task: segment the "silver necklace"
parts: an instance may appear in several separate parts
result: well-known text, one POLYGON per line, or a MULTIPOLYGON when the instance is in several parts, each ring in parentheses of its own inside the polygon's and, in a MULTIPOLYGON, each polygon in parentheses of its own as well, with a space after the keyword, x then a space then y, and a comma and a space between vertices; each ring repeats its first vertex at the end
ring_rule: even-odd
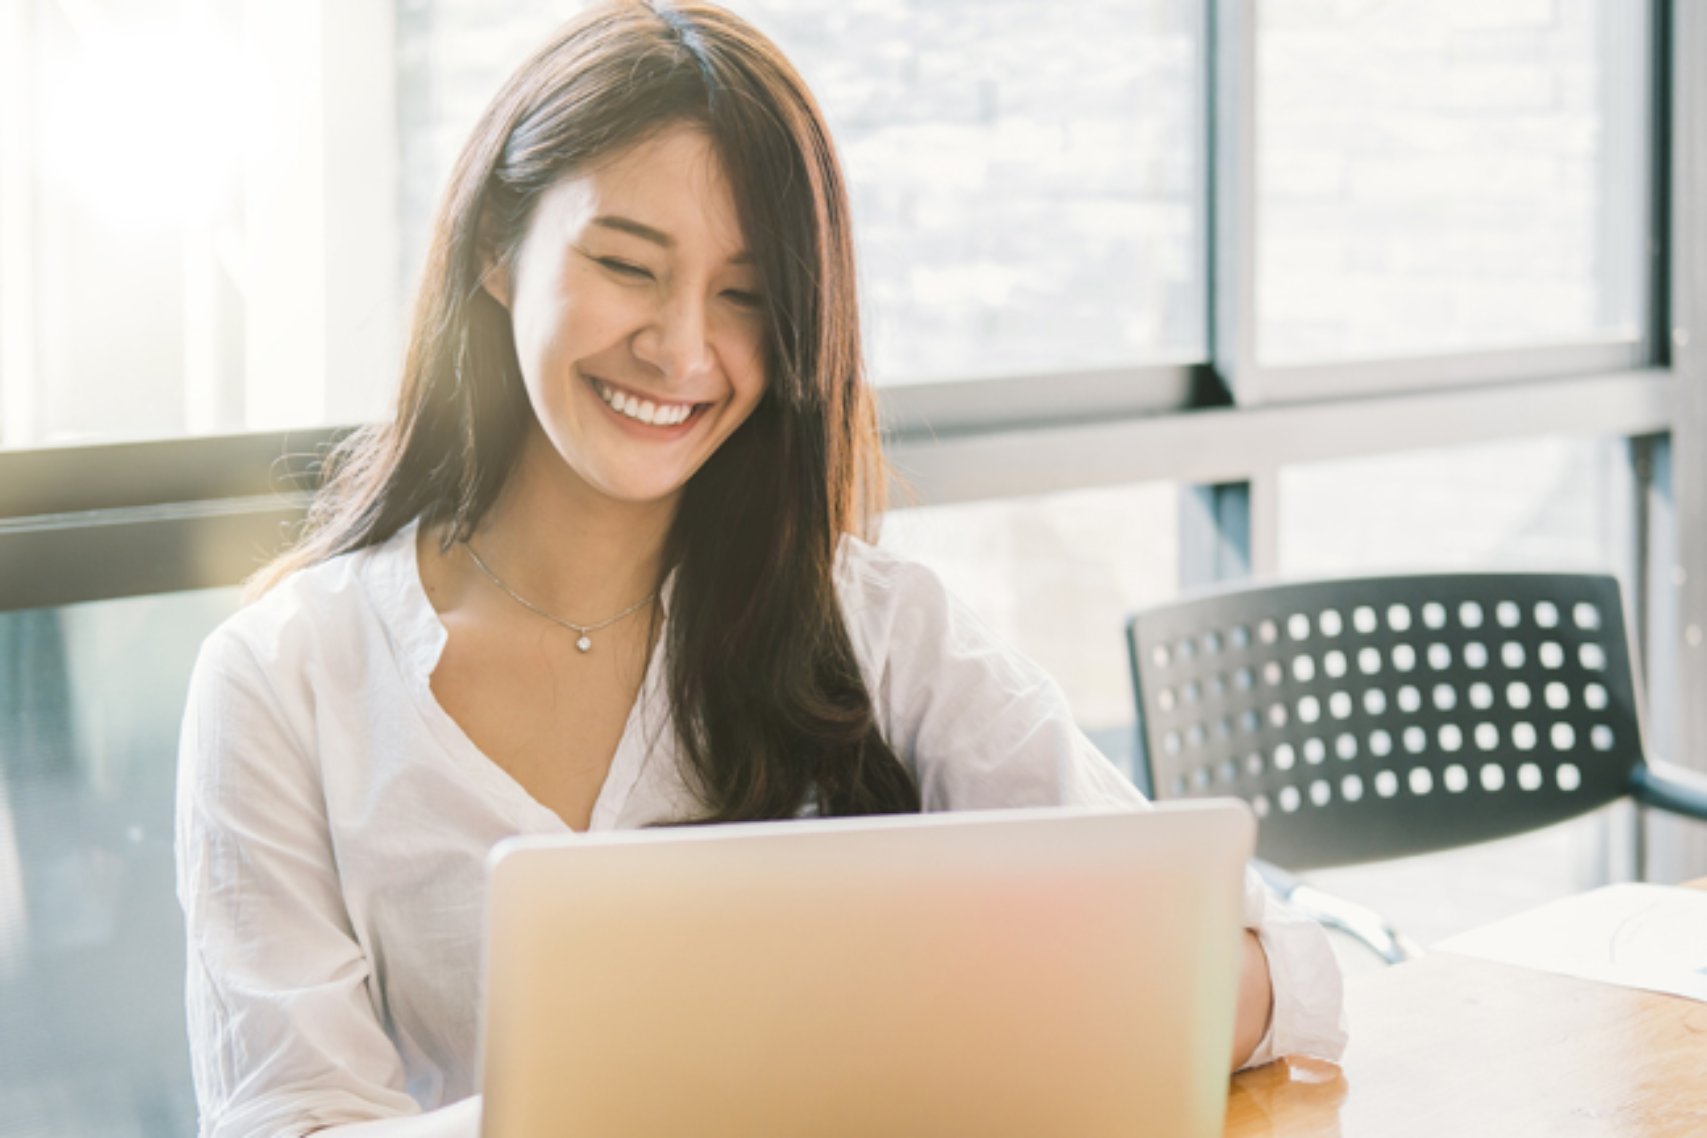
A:
POLYGON ((503 592, 526 609, 550 621, 577 633, 576 647, 583 653, 590 652, 593 645, 589 634, 610 626, 626 618, 654 601, 658 595, 655 591, 612 617, 595 623, 584 625, 565 619, 546 610, 517 593, 492 570, 477 553, 470 542, 464 541, 463 545, 473 562, 486 577, 503 592))

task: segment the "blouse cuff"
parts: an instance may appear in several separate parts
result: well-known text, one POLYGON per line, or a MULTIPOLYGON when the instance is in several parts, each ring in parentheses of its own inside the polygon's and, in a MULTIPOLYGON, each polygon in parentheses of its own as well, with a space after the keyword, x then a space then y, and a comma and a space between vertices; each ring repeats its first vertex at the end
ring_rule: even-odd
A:
POLYGON ((1256 932, 1267 958, 1273 994, 1273 1007, 1268 1029, 1242 1070, 1259 1066, 1287 1055, 1306 1055, 1338 1063, 1347 1045, 1342 974, 1326 934, 1317 923, 1296 913, 1264 889, 1262 893, 1260 919, 1248 923, 1256 932))

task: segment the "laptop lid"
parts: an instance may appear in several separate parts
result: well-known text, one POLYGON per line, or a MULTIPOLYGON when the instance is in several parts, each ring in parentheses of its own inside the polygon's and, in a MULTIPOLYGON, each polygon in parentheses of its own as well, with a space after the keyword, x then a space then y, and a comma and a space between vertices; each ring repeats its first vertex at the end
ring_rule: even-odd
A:
POLYGON ((484 1052, 484 1133, 493 1138, 802 1138, 941 1138, 945 1135, 1210 1138, 1221 1133, 1232 1041, 1243 868, 1254 843, 1255 822, 1241 803, 1192 801, 1141 811, 1034 810, 947 814, 585 834, 504 842, 494 854, 489 905, 484 1052))

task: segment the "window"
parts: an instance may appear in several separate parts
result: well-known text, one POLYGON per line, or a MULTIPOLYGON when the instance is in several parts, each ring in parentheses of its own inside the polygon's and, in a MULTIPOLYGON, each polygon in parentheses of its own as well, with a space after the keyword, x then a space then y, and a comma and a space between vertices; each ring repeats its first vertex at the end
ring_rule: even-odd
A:
POLYGON ((1532 570, 1613 571, 1622 552, 1623 503, 1619 496, 1624 462, 1618 441, 1593 437, 1536 439, 1336 461, 1284 469, 1280 475, 1280 574, 1291 577, 1325 577, 1390 572, 1532 570))
POLYGON ((381 5, 75 4, 27 0, 7 7, 0 39, 0 447, 19 447, 177 437, 347 423, 375 417, 395 375, 399 302, 395 232, 394 94, 388 82, 390 13, 381 5))
POLYGON ((1147 483, 1003 500, 890 511, 884 521, 882 545, 925 562, 996 634, 1038 662, 1065 690, 1077 721, 1115 762, 1130 768, 1134 715, 1124 636, 1125 619, 1139 608, 1171 599, 1178 591, 1178 490, 1170 483, 1147 483))
MULTIPOLYGON (((1668 395, 1700 386, 1701 355, 1647 351, 1643 331, 1664 316, 1700 343, 1699 297, 1649 297, 1650 251, 1667 250, 1678 282, 1707 279, 1700 243, 1701 139, 1675 127, 1699 121, 1701 77, 1649 66, 1657 28, 1700 37, 1689 0, 1093 0, 1071 5, 934 0, 726 0, 774 34, 807 75, 835 128, 852 184, 873 378, 887 386, 904 458, 947 440, 921 468, 946 503, 892 511, 883 541, 928 563, 995 629, 1059 679, 1082 726, 1116 760, 1130 760, 1133 713, 1121 632, 1126 614, 1178 590, 1183 481, 1255 486, 1222 502, 1226 542, 1293 577, 1440 567, 1619 567, 1632 556, 1621 440, 1556 437, 1330 461, 1375 421, 1382 447, 1536 430, 1509 409, 1548 399, 1548 431, 1680 434, 1676 482, 1667 445, 1650 500, 1651 626, 1699 631, 1705 567, 1695 562, 1701 413, 1668 395), (1140 421, 1153 408, 1107 395, 1149 366, 1293 400, 1284 413, 1218 403, 1221 384, 1202 384, 1188 414, 1140 421), (1670 137, 1676 229, 1649 210, 1651 153, 1670 137), (1236 151, 1208 178, 1208 146, 1236 151), (1413 428, 1408 412, 1418 388, 1433 388, 1413 428), (1459 401, 1456 384, 1502 384, 1459 401)), ((315 449, 276 433, 377 417, 396 377, 405 307, 454 151, 505 74, 581 0, 20 0, 0 6, 0 450, 61 446, 55 454, 0 456, 0 604, 35 603, 17 583, 72 580, 83 597, 233 578, 288 510, 256 473, 277 451, 315 449)), ((236 602, 222 590, 0 614, 0 1023, 32 1026, 0 1034, 0 1131, 178 1134, 193 1127, 178 994, 181 949, 165 835, 177 714, 195 640, 236 602)), ((1571 825, 1491 848, 1318 876, 1324 887, 1376 905, 1424 942, 1599 878, 1620 846, 1571 825)), ((1662 742, 1694 669, 1685 636, 1657 647, 1662 742)), ((1700 723, 1677 712, 1674 755, 1695 762, 1700 723)), ((1699 864, 1701 846, 1679 840, 1657 872, 1699 864)))
MULTIPOLYGON (((851 183, 872 377, 885 384, 1106 368, 1201 358, 1205 346, 1201 21, 1199 6, 1187 0, 1113 0, 1012 9, 971 0, 912 5, 751 0, 735 6, 776 40, 804 75, 829 117, 851 183)), ((465 132, 503 76, 564 11, 560 4, 431 0, 399 9, 405 220, 411 257, 419 258, 437 194, 465 132)))
POLYGON ((1200 358, 1204 353, 1202 55, 1198 4, 1180 0, 1113 0, 1016 8, 972 0, 900 6, 868 3, 830 6, 763 0, 741 7, 788 51, 821 99, 841 147, 852 188, 874 378, 884 384, 1105 368, 1200 358))
POLYGON ((174 894, 173 814, 176 743, 187 682, 200 638, 236 606, 236 590, 224 589, 0 614, 0 1055, 0 1134, 127 1134, 157 1136, 194 1133, 196 1114, 184 1036, 184 947, 182 919, 174 894))
POLYGON ((1599 341, 1634 342, 1641 338, 1646 233, 1643 87, 1646 5, 1618 0, 1381 0, 1264 0, 1258 5, 1257 134, 1257 353, 1261 362, 1274 365, 1599 341))
MULTIPOLYGON (((572 7, 529 0, 406 0, 395 5, 70 4, 33 0, 8 9, 0 66, 0 447, 31 447, 347 424, 379 416, 398 374, 404 314, 445 177, 467 130, 506 74, 572 7)), ((990 4, 817 6, 765 1, 741 6, 794 56, 831 117, 851 177, 873 377, 883 384, 1115 368, 1201 358, 1204 352, 1202 40, 1198 7, 1187 0, 1102 0, 1014 15, 990 4)))

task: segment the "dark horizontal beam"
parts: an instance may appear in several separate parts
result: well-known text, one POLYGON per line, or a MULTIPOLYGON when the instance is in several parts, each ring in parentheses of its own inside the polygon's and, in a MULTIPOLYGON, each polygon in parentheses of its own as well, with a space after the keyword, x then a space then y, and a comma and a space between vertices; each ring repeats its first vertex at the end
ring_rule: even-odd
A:
POLYGON ((350 428, 324 428, 291 431, 111 444, 0 451, 0 519, 127 509, 218 499, 255 498, 301 490, 312 477, 311 466, 350 428))
MULTIPOLYGON (((1594 377, 1255 408, 1200 408, 1170 413, 1109 416, 1105 421, 1031 424, 979 433, 901 434, 887 448, 909 502, 928 505, 1159 480, 1191 484, 1235 482, 1288 465, 1379 453, 1545 435, 1640 435, 1667 432, 1673 419, 1674 380, 1666 370, 1649 370, 1594 377)), ((0 513, 0 610, 237 584, 277 552, 307 505, 305 492, 279 493, 281 455, 311 455, 340 432, 329 431, 71 450, 0 455, 0 498, 14 514, 0 513), (66 484, 27 492, 6 484, 4 475, 31 466, 65 472, 66 484), (19 517, 19 505, 97 503, 93 508, 43 510, 19 517), (185 493, 184 501, 157 501, 172 490, 185 493)))
POLYGON ((0 611, 43 607, 239 584, 284 547, 307 506, 306 496, 272 496, 161 507, 134 508, 53 515, 0 524, 0 611))
POLYGON ((1230 400, 1207 364, 1186 362, 1125 368, 887 386, 876 389, 884 431, 892 443, 976 434, 1004 428, 1068 425, 1112 419, 1186 412, 1193 408, 1225 404, 1230 400))

